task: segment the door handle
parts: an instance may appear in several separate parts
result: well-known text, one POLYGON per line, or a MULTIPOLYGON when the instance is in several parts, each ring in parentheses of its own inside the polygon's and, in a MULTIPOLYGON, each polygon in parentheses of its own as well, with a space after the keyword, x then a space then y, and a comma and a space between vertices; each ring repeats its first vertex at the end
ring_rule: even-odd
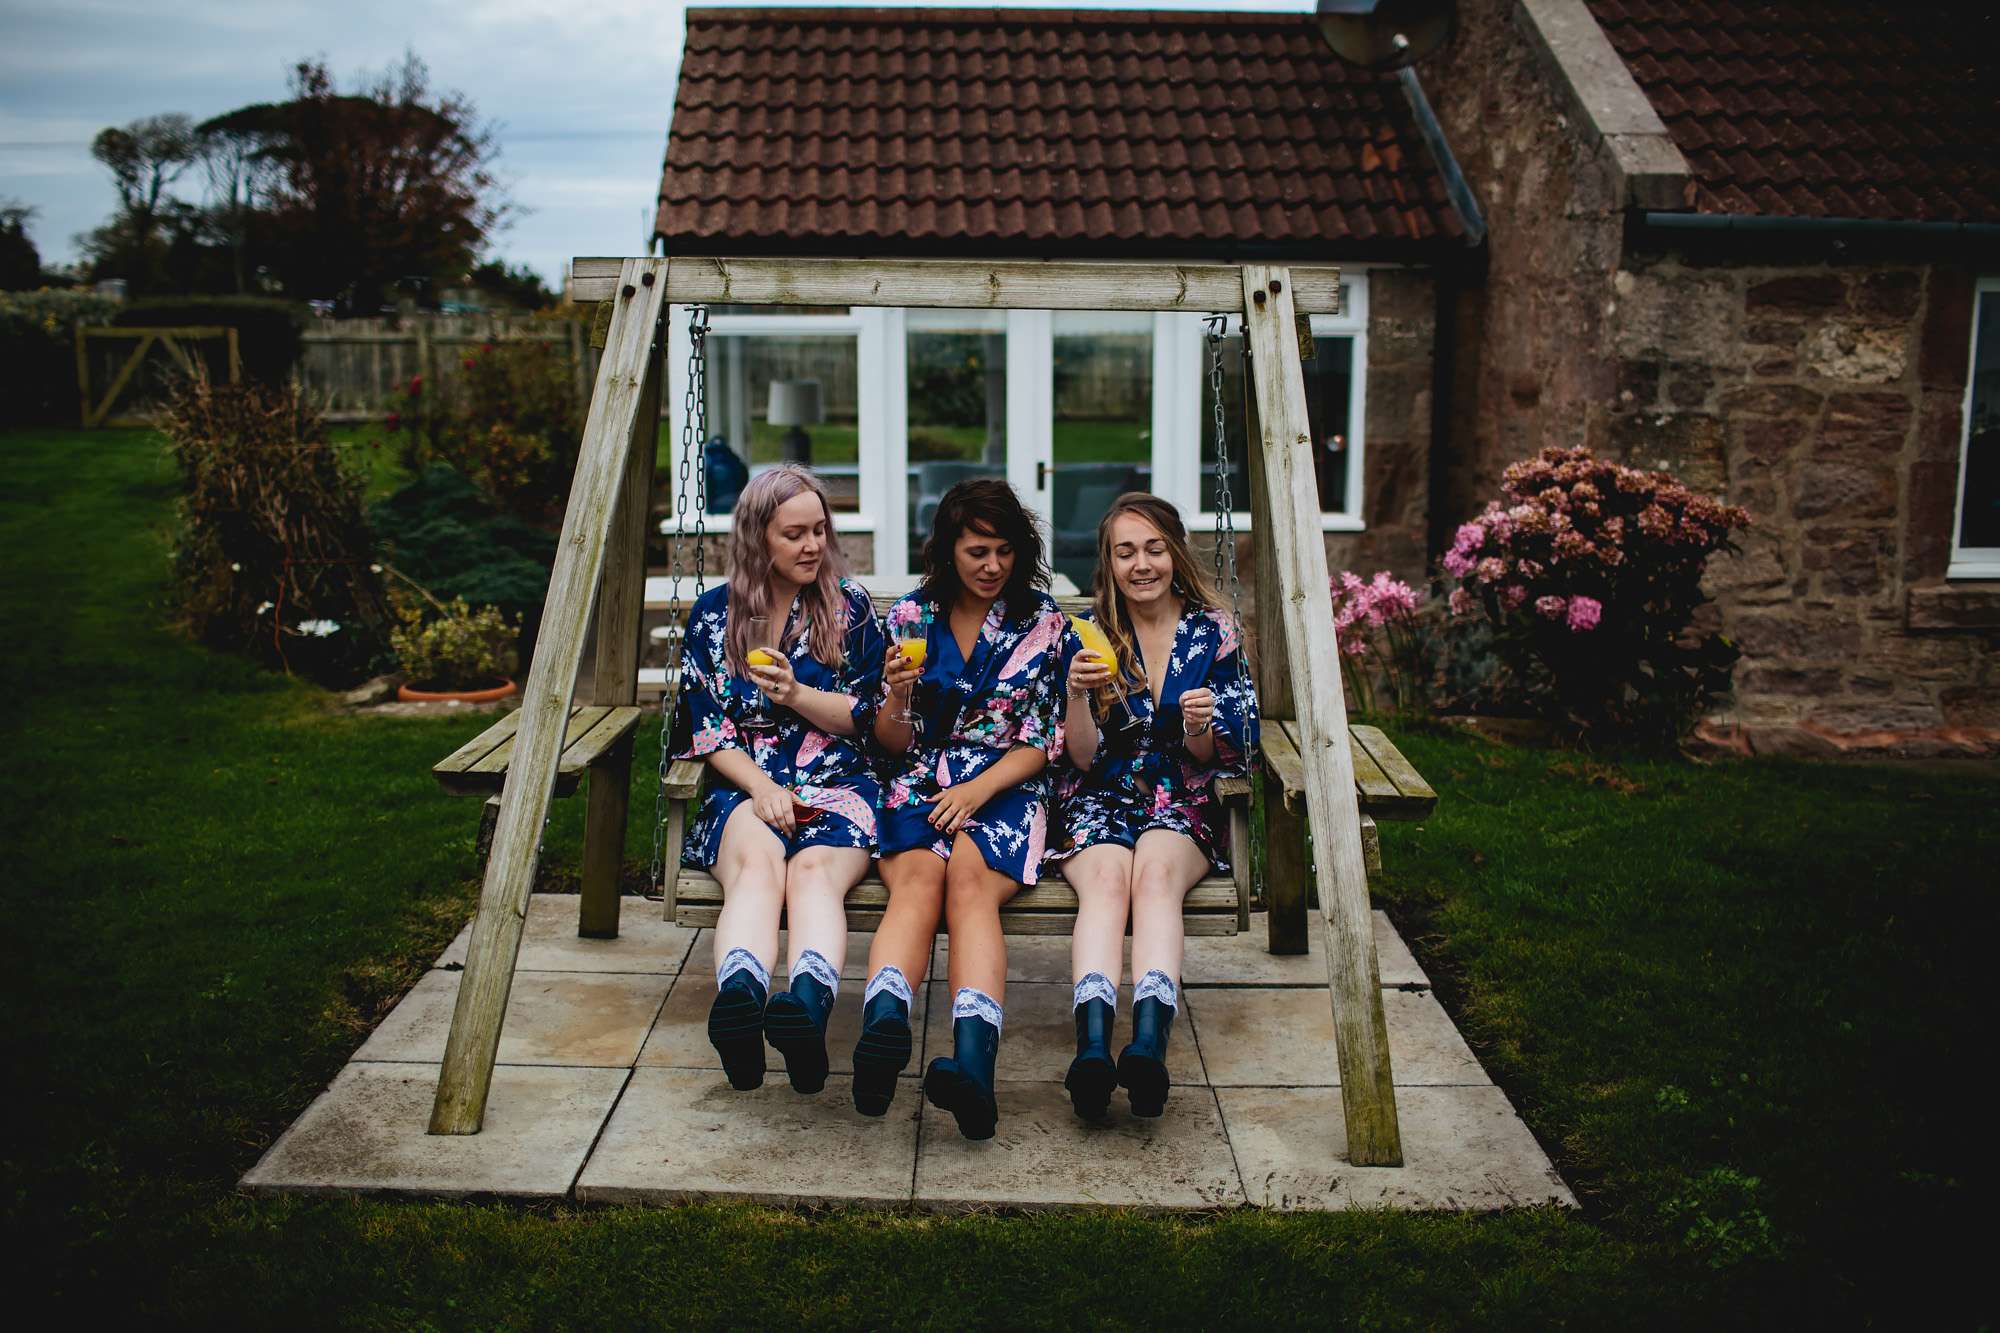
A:
POLYGON ((1038 491, 1045 490, 1047 486, 1047 479, 1050 468, 1046 462, 1038 460, 1036 466, 1036 487, 1038 491))

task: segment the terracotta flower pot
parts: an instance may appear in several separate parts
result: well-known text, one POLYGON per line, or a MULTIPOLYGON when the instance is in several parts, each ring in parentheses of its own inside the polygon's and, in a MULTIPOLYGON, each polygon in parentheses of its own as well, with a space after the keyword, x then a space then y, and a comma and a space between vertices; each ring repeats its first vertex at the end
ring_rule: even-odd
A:
POLYGON ((519 686, 513 679, 505 679, 502 684, 484 689, 448 691, 420 690, 406 683, 398 687, 397 700, 405 702, 436 702, 487 703, 506 699, 518 693, 519 686))

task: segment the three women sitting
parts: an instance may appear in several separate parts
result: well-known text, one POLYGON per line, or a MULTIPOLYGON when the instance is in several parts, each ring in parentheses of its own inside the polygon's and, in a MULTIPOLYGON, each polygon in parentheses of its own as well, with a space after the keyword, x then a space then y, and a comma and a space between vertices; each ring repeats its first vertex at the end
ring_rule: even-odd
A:
POLYGON ((1178 514, 1155 496, 1123 496, 1101 526, 1096 614, 1118 661, 1089 652, 1045 590, 1050 578, 1036 524, 1004 481, 975 478, 946 493, 923 553, 924 580, 889 610, 887 641, 860 586, 843 579, 824 492, 806 470, 788 465, 761 473, 744 491, 732 530, 729 583, 697 600, 688 630, 683 688, 692 735, 683 755, 706 757, 712 774, 683 859, 713 868, 725 896, 715 935, 717 989, 708 1030, 733 1087, 758 1087, 764 1073, 760 1033, 783 1055, 794 1089, 818 1092, 828 1074, 824 1034, 844 958, 844 899, 877 847, 889 904, 871 947, 852 1091, 857 1111, 884 1115, 914 1048, 911 1013, 942 915, 948 934, 954 1049, 926 1070, 924 1092, 970 1139, 991 1137, 998 1117, 993 1078, 1003 1020, 1006 955, 999 910, 1022 886, 1037 883, 1050 842, 1051 764, 1066 754, 1053 856, 1081 900, 1073 951, 1078 1055, 1066 1080, 1079 1115, 1102 1116, 1115 1083, 1127 1086, 1135 1114, 1160 1115, 1167 1095, 1166 1041, 1178 1002, 1184 893, 1214 865, 1224 869, 1227 840, 1212 778, 1240 760, 1256 718, 1235 629, 1189 552, 1178 514), (1127 910, 1134 935, 1134 1037, 1114 1065, 1109 1052, 1127 910), (781 905, 789 916, 790 990, 768 995, 781 905), (872 737, 886 787, 870 769, 863 739, 872 737))

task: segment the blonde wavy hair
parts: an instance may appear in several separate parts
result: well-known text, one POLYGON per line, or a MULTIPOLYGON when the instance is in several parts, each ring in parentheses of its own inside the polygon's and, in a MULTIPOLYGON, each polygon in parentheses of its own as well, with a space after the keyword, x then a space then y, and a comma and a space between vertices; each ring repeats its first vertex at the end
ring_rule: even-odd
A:
POLYGON ((801 589, 800 616, 809 625, 808 646, 813 659, 837 671, 844 662, 847 604, 839 583, 848 570, 834 530, 830 504, 822 483, 807 467, 787 462, 760 472, 746 484, 735 506, 727 551, 728 575, 728 616, 725 637, 725 658, 733 674, 747 675, 745 660, 750 649, 761 646, 750 642, 750 621, 755 618, 778 618, 790 609, 773 607, 770 589, 771 564, 767 531, 778 507, 808 491, 818 498, 826 521, 826 547, 815 582, 801 589))

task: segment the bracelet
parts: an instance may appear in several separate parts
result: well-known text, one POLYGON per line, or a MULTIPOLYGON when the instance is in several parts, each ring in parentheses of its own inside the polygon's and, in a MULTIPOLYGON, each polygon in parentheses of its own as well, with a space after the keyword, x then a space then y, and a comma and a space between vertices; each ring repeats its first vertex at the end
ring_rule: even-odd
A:
POLYGON ((1191 738, 1205 734, 1212 728, 1212 720, 1203 724, 1200 728, 1191 730, 1187 727, 1183 719, 1183 731, 1184 737, 1191 738))

